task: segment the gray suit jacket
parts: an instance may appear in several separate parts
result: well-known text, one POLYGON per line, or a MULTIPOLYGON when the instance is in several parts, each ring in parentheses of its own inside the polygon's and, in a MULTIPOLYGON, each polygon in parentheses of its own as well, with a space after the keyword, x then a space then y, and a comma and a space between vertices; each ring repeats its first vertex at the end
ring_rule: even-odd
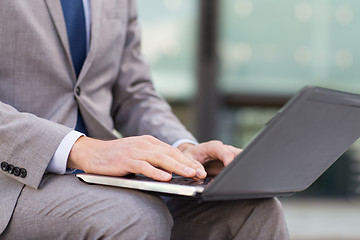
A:
POLYGON ((27 170, 27 177, 21 178, 0 169, 0 233, 6 228, 22 189, 26 185, 40 189, 46 167, 62 139, 76 124, 78 106, 81 111, 90 136, 103 139, 114 139, 113 129, 117 129, 125 136, 150 134, 170 144, 180 138, 194 138, 178 121, 165 101, 157 95, 153 88, 148 67, 140 52, 140 39, 135 0, 91 0, 91 15, 92 21, 90 50, 77 81, 71 60, 67 34, 61 7, 60 0, 1 0, 0 5, 0 162, 5 162, 27 170), (76 93, 78 86, 81 90, 79 97, 76 93))

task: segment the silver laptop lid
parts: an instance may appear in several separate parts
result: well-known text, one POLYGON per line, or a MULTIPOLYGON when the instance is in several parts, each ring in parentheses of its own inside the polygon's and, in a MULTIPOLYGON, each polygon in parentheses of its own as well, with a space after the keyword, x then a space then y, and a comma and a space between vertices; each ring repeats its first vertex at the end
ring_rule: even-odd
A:
POLYGON ((282 108, 278 113, 263 129, 234 161, 220 173, 202 194, 202 198, 208 200, 243 198, 244 194, 252 197, 257 196, 261 197, 282 195, 303 190, 308 187, 356 141, 360 135, 360 96, 352 94, 315 87, 306 87, 282 108))

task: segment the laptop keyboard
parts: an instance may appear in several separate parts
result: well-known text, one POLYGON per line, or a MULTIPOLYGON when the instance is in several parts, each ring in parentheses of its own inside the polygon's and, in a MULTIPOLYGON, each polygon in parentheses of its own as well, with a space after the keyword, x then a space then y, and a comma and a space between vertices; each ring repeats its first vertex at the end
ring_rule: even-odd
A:
MULTIPOLYGON (((165 183, 184 185, 191 186, 203 186, 208 184, 214 178, 213 176, 209 176, 204 179, 197 179, 189 178, 173 174, 173 175, 172 179, 168 182, 165 183)), ((154 181, 158 182, 158 181, 140 174, 136 174, 128 176, 131 179, 150 181, 154 181)))

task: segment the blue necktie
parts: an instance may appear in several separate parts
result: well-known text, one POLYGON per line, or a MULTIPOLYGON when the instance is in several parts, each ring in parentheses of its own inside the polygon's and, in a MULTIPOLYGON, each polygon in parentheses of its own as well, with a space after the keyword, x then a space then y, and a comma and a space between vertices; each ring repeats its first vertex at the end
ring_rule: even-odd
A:
POLYGON ((83 64, 86 57, 86 26, 85 21, 84 10, 82 0, 61 0, 61 3, 65 20, 72 59, 76 74, 78 77, 81 70, 83 64))
MULTIPOLYGON (((78 77, 87 54, 86 47, 86 26, 85 22, 84 9, 82 0, 61 0, 61 3, 67 31, 72 60, 76 75, 78 77)), ((78 109, 78 115, 77 122, 75 130, 88 134, 81 114, 78 109)))

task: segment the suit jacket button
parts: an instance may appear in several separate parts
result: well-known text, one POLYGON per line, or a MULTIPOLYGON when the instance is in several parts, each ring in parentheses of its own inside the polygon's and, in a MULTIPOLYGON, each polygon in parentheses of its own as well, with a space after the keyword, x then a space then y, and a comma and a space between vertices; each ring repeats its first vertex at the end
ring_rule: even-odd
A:
POLYGON ((16 176, 20 176, 20 172, 21 172, 19 167, 15 167, 13 171, 13 174, 16 176))
POLYGON ((27 172, 26 169, 22 168, 20 170, 20 176, 21 178, 25 178, 27 176, 27 172))
POLYGON ((8 166, 8 173, 11 174, 12 174, 14 170, 14 166, 10 164, 8 166))
POLYGON ((75 91, 77 96, 80 96, 81 94, 81 90, 79 86, 75 89, 77 90, 75 91))
POLYGON ((1 169, 4 171, 8 171, 8 163, 6 162, 2 162, 1 165, 1 169))

